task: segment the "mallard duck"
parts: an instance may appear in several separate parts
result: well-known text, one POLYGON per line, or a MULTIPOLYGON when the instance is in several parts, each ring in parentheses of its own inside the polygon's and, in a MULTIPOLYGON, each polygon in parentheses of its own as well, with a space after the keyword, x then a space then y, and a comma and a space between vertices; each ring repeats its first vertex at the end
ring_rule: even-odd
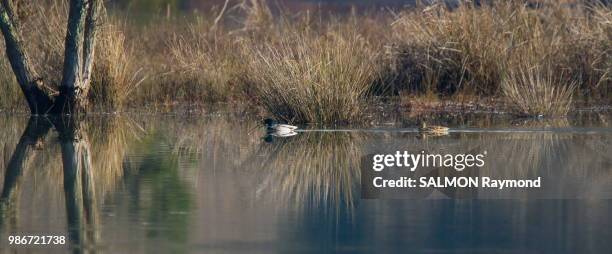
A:
POLYGON ((420 133, 429 134, 439 135, 443 135, 448 134, 449 129, 448 127, 440 126, 427 126, 427 124, 423 121, 418 129, 420 133))
POLYGON ((295 131, 298 127, 296 126, 285 124, 281 124, 277 121, 269 118, 264 120, 264 123, 268 132, 273 132, 282 135, 286 133, 291 133, 295 131))

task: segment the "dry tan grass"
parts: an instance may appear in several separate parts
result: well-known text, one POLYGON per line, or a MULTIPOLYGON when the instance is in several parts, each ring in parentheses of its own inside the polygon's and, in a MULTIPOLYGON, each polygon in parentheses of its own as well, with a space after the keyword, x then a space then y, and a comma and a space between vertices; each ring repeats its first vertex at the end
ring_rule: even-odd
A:
MULTIPOLYGON (((342 122, 359 122, 374 97, 405 96, 410 97, 426 95, 444 100, 455 100, 460 97, 475 96, 517 102, 519 97, 525 99, 522 72, 527 72, 527 66, 542 66, 543 73, 530 73, 543 85, 549 71, 560 75, 556 81, 569 85, 575 82, 574 98, 610 103, 612 75, 612 12, 608 6, 549 1, 540 6, 528 5, 521 1, 497 1, 493 4, 476 7, 466 2, 451 10, 439 4, 399 12, 377 12, 336 17, 318 13, 285 13, 272 8, 266 0, 245 0, 235 8, 231 6, 220 16, 217 8, 210 13, 189 15, 183 18, 161 17, 143 28, 127 22, 129 17, 107 19, 101 33, 91 97, 95 101, 117 107, 147 106, 153 110, 165 110, 177 106, 207 104, 211 102, 243 103, 257 107, 278 118, 290 121, 328 124, 342 122)), ((34 10, 23 27, 34 62, 49 84, 57 84, 60 77, 65 26, 65 3, 34 10)), ((4 73, 0 92, 2 108, 17 108, 23 103, 5 58, 0 64, 0 73, 4 73)), ((547 104, 564 107, 558 110, 544 110, 556 114, 566 112, 568 95, 551 97, 546 100, 564 99, 547 104)), ((520 114, 529 113, 517 107, 520 114)), ((530 108, 542 108, 541 104, 530 108)))
POLYGON ((175 33, 173 37, 168 40, 168 48, 173 63, 169 79, 187 91, 185 95, 187 100, 210 102, 227 101, 229 96, 236 93, 237 88, 236 81, 244 67, 241 67, 240 51, 236 49, 237 44, 232 37, 222 30, 224 28, 217 28, 211 20, 198 19, 190 25, 183 33, 175 33))
POLYGON ((103 107, 114 109, 121 109, 131 95, 136 92, 142 82, 149 76, 136 61, 136 57, 133 49, 134 45, 127 42, 123 29, 124 25, 118 20, 114 18, 110 18, 107 22, 101 29, 98 39, 98 49, 96 53, 96 60, 94 67, 90 97, 94 103, 103 107))
POLYGON ((567 114, 571 108, 574 91, 577 85, 572 81, 566 81, 551 69, 545 70, 541 67, 535 66, 510 71, 506 78, 503 79, 501 85, 504 96, 515 106, 515 111, 521 114, 528 115, 563 116, 567 114))
POLYGON ((552 1, 540 8, 534 8, 519 1, 505 1, 476 8, 466 3, 451 11, 442 6, 436 6, 406 12, 393 24, 394 46, 390 52, 395 60, 393 67, 399 77, 395 86, 412 91, 450 95, 460 92, 489 96, 497 96, 501 90, 500 85, 507 72, 520 69, 524 66, 547 65, 556 73, 563 73, 561 80, 565 83, 577 82, 582 92, 591 93, 608 94, 610 79, 610 34, 612 14, 608 7, 598 5, 590 7, 579 5, 573 7, 552 1))

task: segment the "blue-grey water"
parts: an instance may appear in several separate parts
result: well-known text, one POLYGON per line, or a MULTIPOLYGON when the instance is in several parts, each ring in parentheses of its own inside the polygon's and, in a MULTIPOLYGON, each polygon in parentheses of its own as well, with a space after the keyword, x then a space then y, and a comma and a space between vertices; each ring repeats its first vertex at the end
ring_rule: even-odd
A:
POLYGON ((230 114, 218 113, 201 116, 92 116, 81 120, 36 118, 30 119, 26 116, 0 116, 0 253, 96 252, 101 253, 334 253, 606 253, 612 248, 612 143, 612 127, 609 114, 596 114, 570 119, 497 119, 487 116, 476 118, 442 118, 433 122, 449 124, 451 132, 448 136, 428 137, 417 134, 414 123, 398 121, 390 125, 383 122, 372 128, 339 127, 322 130, 314 127, 287 138, 265 137, 265 132, 258 122, 230 114), (461 197, 434 191, 418 199, 366 200, 360 198, 360 159, 367 154, 392 151, 397 149, 422 150, 433 152, 460 153, 487 151, 487 164, 482 173, 497 177, 514 178, 541 175, 553 177, 547 190, 563 197, 541 199, 533 197, 531 193, 493 198, 461 197), (67 237, 66 245, 42 246, 19 246, 9 244, 8 237, 18 235, 57 235, 67 237))

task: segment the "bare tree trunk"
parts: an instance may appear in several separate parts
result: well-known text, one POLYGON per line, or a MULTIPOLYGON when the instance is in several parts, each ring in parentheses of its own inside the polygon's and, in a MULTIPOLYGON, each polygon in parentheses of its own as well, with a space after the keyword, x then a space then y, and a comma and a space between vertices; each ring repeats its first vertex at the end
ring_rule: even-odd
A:
POLYGON ((100 0, 70 0, 70 6, 68 24, 65 45, 65 52, 63 76, 62 82, 60 86, 60 93, 58 98, 56 112, 69 113, 84 111, 87 107, 87 97, 90 86, 90 79, 93 66, 95 43, 95 38, 100 4, 100 0))
POLYGON ((83 66, 82 85, 88 89, 90 88, 90 84, 92 73, 94 60, 95 56, 96 38, 99 23, 98 19, 102 8, 101 0, 91 0, 91 6, 88 10, 88 12, 85 23, 85 33, 83 57, 84 61, 83 66))
POLYGON ((6 47, 6 52, 18 82, 26 98, 32 114, 69 114, 84 111, 87 107, 91 76, 95 54, 96 33, 98 28, 98 19, 102 6, 102 0, 70 0, 69 14, 65 44, 64 65, 62 81, 59 87, 59 95, 54 99, 51 91, 47 91, 42 81, 30 64, 29 59, 25 51, 19 31, 12 1, 8 0, 1 0, 0 5, 0 28, 4 36, 6 47))
POLYGON ((46 114, 53 105, 53 100, 49 94, 43 88, 42 80, 38 76, 30 64, 29 59, 24 49, 22 39, 17 27, 17 21, 14 12, 13 3, 9 0, 3 0, 0 4, 0 28, 4 36, 6 49, 6 53, 18 83, 26 99, 32 114, 46 114))

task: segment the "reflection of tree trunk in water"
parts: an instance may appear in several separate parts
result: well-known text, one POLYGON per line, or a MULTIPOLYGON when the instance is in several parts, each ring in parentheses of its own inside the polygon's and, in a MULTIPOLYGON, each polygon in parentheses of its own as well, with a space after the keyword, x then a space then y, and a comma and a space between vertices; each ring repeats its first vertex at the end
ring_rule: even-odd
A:
POLYGON ((0 198, 0 227, 3 226, 7 211, 14 216, 16 216, 15 211, 8 211, 16 206, 20 180, 24 174, 24 170, 28 168, 30 163, 37 153, 35 152, 38 145, 41 145, 51 126, 50 122, 45 118, 31 117, 28 122, 27 126, 18 143, 10 159, 6 169, 2 191, 0 198))
POLYGON ((95 205, 95 196, 93 182, 91 158, 90 157, 90 148, 83 124, 73 119, 58 119, 55 123, 55 127, 59 133, 64 173, 64 187, 69 233, 69 237, 73 244, 79 246, 95 244, 98 237, 96 228, 98 221, 95 205))
POLYGON ((13 216, 17 216, 18 211, 11 211, 11 207, 15 207, 18 200, 18 188, 20 180, 24 174, 24 170, 28 168, 30 163, 37 153, 33 151, 37 149, 52 126, 51 122, 59 134, 64 172, 64 191, 68 224, 68 236, 71 242, 76 246, 75 252, 82 252, 82 246, 95 244, 98 238, 97 226, 98 222, 92 172, 89 143, 82 123, 73 118, 54 118, 50 121, 46 118, 32 117, 18 143, 14 152, 9 161, 5 175, 0 201, 0 228, 4 227, 7 210, 13 216))

